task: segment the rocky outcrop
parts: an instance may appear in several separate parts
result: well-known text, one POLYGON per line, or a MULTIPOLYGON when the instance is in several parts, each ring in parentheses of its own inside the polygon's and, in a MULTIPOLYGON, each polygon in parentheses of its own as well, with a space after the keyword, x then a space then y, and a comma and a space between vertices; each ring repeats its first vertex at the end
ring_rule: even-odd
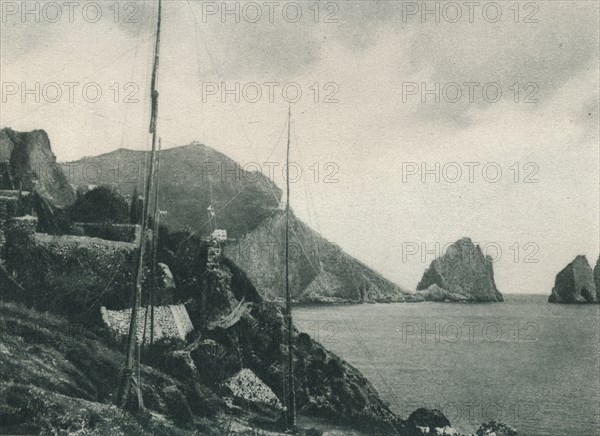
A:
POLYGON ((579 255, 561 271, 556 276, 555 283, 548 301, 551 303, 565 303, 569 304, 576 303, 594 303, 599 302, 596 293, 596 286, 594 282, 594 274, 585 256, 579 255))
MULTIPOLYGON (((200 337, 185 349, 191 359, 200 370, 198 376, 203 383, 217 390, 220 384, 225 383, 245 368, 251 369, 253 373, 282 400, 283 396, 284 357, 287 352, 283 330, 284 320, 282 310, 278 305, 264 301, 244 272, 229 259, 221 258, 210 267, 206 266, 207 247, 197 250, 203 245, 201 240, 173 235, 168 242, 168 251, 177 257, 166 262, 172 265, 180 298, 185 301, 191 320, 197 330, 202 332, 200 337), (235 324, 212 329, 201 327, 211 325, 212 321, 232 313, 243 301, 252 303, 235 324), (184 265, 196 265, 190 269, 184 265)), ((355 368, 313 340, 307 334, 294 330, 294 379, 297 409, 306 415, 353 425, 379 427, 381 431, 368 434, 392 434, 392 429, 400 424, 400 420, 381 399, 372 384, 355 368)))
POLYGON ((0 182, 0 189, 21 189, 25 191, 35 191, 54 206, 63 207, 73 202, 75 198, 73 190, 57 161, 56 157, 52 151, 47 133, 43 130, 36 130, 29 132, 18 132, 9 128, 5 128, 0 131, 0 162, 8 162, 8 166, 3 166, 3 172, 0 182))
POLYGON ((463 238, 450 246, 444 255, 434 260, 424 274, 416 290, 426 292, 434 297, 444 296, 444 300, 458 301, 459 296, 464 296, 464 301, 487 302, 494 302, 503 301, 502 295, 498 290, 494 281, 492 258, 484 255, 480 247, 476 245, 468 238, 463 238), (435 288, 429 289, 433 285, 437 285, 443 292, 435 288))

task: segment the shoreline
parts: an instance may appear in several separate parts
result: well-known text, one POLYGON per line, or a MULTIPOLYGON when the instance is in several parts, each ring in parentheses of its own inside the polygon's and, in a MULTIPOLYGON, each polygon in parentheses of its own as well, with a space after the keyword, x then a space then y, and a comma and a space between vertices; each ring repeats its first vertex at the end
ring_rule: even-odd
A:
MULTIPOLYGON (((442 301, 426 300, 416 301, 418 300, 404 301, 389 301, 385 300, 365 301, 348 300, 338 301, 331 301, 327 299, 321 300, 303 301, 293 300, 292 303, 293 307, 331 306, 369 305, 372 304, 412 304, 425 303, 476 304, 485 304, 502 303, 506 301, 458 301, 448 300, 442 301)), ((517 296, 530 297, 547 297, 546 294, 536 293, 507 293, 502 295, 513 297, 517 296)), ((283 303, 283 300, 268 300, 273 303, 283 303)))

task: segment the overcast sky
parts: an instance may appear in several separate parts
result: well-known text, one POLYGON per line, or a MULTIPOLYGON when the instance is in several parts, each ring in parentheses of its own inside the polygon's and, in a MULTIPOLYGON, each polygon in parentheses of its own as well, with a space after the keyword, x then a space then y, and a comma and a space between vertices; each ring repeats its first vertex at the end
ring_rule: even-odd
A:
MULTIPOLYGON (((426 2, 431 13, 422 15, 422 2, 360 1, 277 3, 270 12, 267 2, 244 3, 226 2, 233 12, 222 17, 222 2, 166 1, 163 11, 160 75, 160 135, 168 148, 198 140, 253 168, 266 162, 284 162, 284 138, 280 137, 288 112, 282 89, 288 83, 286 99, 294 99, 298 87, 303 95, 293 106, 292 160, 302 167, 302 176, 292 189, 292 204, 298 215, 332 241, 399 284, 413 289, 434 255, 421 256, 423 248, 433 250, 466 235, 483 245, 494 258, 497 287, 504 293, 549 293, 556 273, 578 254, 585 254, 593 266, 599 254, 598 1, 499 2, 469 6, 468 2, 426 2), (239 103, 233 95, 220 95, 223 85, 233 90, 240 83, 239 103), (423 165, 434 173, 422 176, 423 165), (422 95, 423 83, 432 93, 422 95)), ((149 87, 156 2, 85 2, 70 11, 63 3, 28 2, 32 12, 23 16, 22 3, 1 1, 1 126, 19 130, 46 129, 60 162, 121 148, 148 148, 149 87), (23 84, 34 93, 22 96, 23 84), (74 82, 72 99, 66 82, 74 82), (93 103, 98 86, 103 95, 93 103), (36 82, 41 84, 36 103, 36 82), (81 94, 86 83, 87 99, 81 94)), ((281 165, 276 171, 275 182, 282 186, 281 165)))

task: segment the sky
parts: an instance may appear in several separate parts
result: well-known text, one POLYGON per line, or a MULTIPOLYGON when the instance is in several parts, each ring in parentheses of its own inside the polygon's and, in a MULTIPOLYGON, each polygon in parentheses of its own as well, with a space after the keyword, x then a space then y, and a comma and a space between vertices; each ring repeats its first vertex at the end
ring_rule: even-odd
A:
MULTIPOLYGON (((599 171, 599 3, 595 1, 467 2, 338 1, 262 2, 163 1, 159 79, 159 133, 166 148, 200 141, 252 169, 260 168, 282 187, 288 105, 292 112, 292 159, 296 173, 290 197, 295 213, 323 235, 398 284, 414 289, 428 264, 450 243, 467 235, 493 258, 496 283, 502 293, 550 293, 556 273, 580 253, 594 266, 600 247, 599 171)), ((46 129, 59 162, 107 152, 119 148, 148 149, 149 88, 157 10, 155 1, 82 1, 71 9, 63 2, 1 2, 0 27, 0 126, 19 130, 46 129)))

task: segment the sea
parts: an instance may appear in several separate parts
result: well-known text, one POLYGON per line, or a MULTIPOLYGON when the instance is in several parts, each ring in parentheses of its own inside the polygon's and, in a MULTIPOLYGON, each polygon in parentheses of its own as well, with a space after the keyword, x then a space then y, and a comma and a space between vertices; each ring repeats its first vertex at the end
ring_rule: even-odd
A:
POLYGON ((361 371, 395 412, 405 418, 418 407, 437 408, 445 414, 454 428, 466 433, 475 432, 481 423, 493 420, 505 422, 518 430, 520 436, 600 436, 600 305, 573 305, 549 304, 545 295, 507 295, 503 303, 462 304, 458 303, 408 303, 325 306, 297 306, 292 310, 296 326, 361 371))

